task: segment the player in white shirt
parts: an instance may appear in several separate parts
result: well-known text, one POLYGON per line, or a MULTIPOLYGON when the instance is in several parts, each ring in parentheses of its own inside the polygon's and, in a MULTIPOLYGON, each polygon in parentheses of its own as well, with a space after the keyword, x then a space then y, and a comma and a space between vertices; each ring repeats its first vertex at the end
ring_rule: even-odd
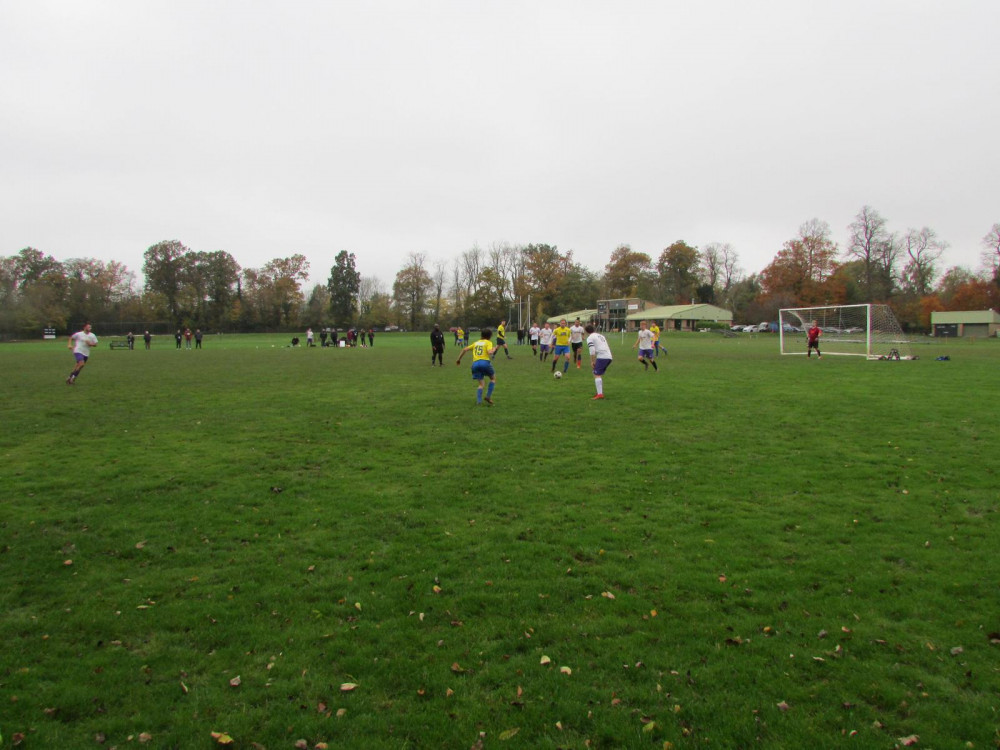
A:
POLYGON ((68 342, 68 348, 73 351, 74 356, 76 363, 75 367, 66 381, 68 385, 74 385, 77 377, 89 359, 90 349, 98 345, 98 339, 91 331, 91 323, 86 323, 82 330, 70 336, 68 342))
POLYGON ((536 323, 529 328, 529 338, 531 347, 533 352, 533 356, 537 356, 540 330, 536 323))
POLYGON ((632 348, 634 351, 638 347, 638 361, 643 364, 647 372, 651 363, 655 371, 659 371, 655 358, 655 333, 647 327, 647 321, 643 320, 637 333, 637 339, 632 348))
POLYGON ((554 333, 549 323, 547 321, 541 330, 539 335, 540 345, 540 361, 544 362, 547 358, 552 348, 554 333))
POLYGON ((578 369, 581 369, 583 338, 584 340, 585 330, 578 317, 570 329, 571 334, 570 341, 574 361, 578 369))
POLYGON ((595 382, 596 394, 592 400, 601 400, 605 398, 603 392, 603 375, 612 362, 613 357, 606 338, 601 333, 596 333, 593 325, 589 324, 585 327, 585 331, 588 335, 587 340, 595 382))

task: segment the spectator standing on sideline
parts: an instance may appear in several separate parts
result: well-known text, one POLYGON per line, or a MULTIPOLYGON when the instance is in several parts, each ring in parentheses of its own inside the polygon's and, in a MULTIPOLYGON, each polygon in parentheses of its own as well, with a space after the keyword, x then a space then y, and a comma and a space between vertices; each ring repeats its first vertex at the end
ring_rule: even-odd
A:
POLYGON ((185 348, 189 350, 192 349, 192 340, 193 336, 192 332, 189 327, 184 330, 185 348))
POLYGON ((594 375, 596 394, 592 400, 603 400, 603 375, 612 362, 613 356, 605 337, 601 333, 596 333, 593 325, 589 324, 584 328, 588 335, 587 342, 591 359, 592 371, 594 375))
POLYGON ((325 328, 321 330, 320 334, 321 348, 325 348, 328 335, 328 332, 325 328))
POLYGON ((203 332, 199 329, 196 329, 194 334, 195 342, 195 349, 202 349, 203 332))
POLYGON ((135 338, 134 334, 131 330, 127 335, 127 343, 129 351, 134 349, 135 338))
POLYGON ((307 347, 314 347, 314 334, 312 329, 308 326, 306 333, 306 337, 307 347))
POLYGON ((181 330, 178 328, 175 334, 176 349, 182 349, 182 343, 183 335, 181 330))
POLYGON ((436 360, 443 368, 443 355, 445 343, 444 335, 440 330, 439 325, 435 324, 431 333, 430 338, 432 349, 432 366, 434 366, 436 360))
POLYGON ((151 335, 147 329, 144 333, 143 338, 146 350, 150 350, 151 346, 151 335))
POLYGON ((81 371, 88 361, 91 347, 96 347, 98 344, 98 339, 92 332, 91 324, 89 322, 84 325, 82 329, 69 337, 68 344, 68 348, 73 351, 75 361, 75 365, 73 370, 66 381, 68 385, 74 385, 76 379, 81 371))
POLYGON ((368 336, 369 346, 372 347, 374 346, 374 339, 375 335, 374 330, 373 328, 370 328, 368 332, 368 336))

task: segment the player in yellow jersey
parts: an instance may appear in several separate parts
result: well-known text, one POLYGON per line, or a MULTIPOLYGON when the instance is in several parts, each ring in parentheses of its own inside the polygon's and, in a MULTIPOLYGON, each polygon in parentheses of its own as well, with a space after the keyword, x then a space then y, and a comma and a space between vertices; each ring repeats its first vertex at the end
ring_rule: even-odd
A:
POLYGON ((490 407, 494 404, 492 397, 496 382, 496 377, 491 358, 496 349, 491 341, 493 330, 486 328, 481 331, 481 339, 466 347, 461 352, 456 364, 460 365, 465 353, 471 350, 473 354, 473 361, 471 370, 472 378, 478 382, 477 389, 477 404, 481 404, 485 401, 490 407), (484 398, 483 387, 483 381, 487 376, 490 381, 484 398))
POLYGON ((514 359, 510 356, 505 339, 505 328, 506 320, 501 320, 497 328, 497 338, 496 345, 494 349, 494 358, 502 346, 508 359, 514 359))
POLYGON ((561 319, 558 327, 553 330, 554 349, 553 351, 554 355, 552 363, 552 372, 555 372, 558 363, 561 356, 565 356, 563 371, 564 375, 568 371, 570 364, 570 340, 572 335, 572 331, 567 325, 566 319, 561 319))
POLYGON ((649 326, 649 330, 653 333, 654 355, 658 355, 660 348, 660 334, 661 330, 655 322, 651 322, 653 323, 649 326))

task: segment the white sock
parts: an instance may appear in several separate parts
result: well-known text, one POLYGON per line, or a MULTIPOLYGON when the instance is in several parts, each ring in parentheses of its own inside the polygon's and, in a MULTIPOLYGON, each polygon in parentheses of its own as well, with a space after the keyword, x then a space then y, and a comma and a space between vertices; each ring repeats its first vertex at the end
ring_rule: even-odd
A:
POLYGON ((603 395, 603 381, 601 377, 595 377, 595 383, 596 391, 598 395, 603 395))

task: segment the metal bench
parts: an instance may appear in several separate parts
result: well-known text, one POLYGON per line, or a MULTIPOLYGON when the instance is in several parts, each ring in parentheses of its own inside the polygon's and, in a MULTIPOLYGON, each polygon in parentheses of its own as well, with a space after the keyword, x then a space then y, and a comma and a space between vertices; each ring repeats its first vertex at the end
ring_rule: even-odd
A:
POLYGON ((110 342, 110 349, 128 349, 129 347, 128 341, 125 339, 112 339, 110 342))

